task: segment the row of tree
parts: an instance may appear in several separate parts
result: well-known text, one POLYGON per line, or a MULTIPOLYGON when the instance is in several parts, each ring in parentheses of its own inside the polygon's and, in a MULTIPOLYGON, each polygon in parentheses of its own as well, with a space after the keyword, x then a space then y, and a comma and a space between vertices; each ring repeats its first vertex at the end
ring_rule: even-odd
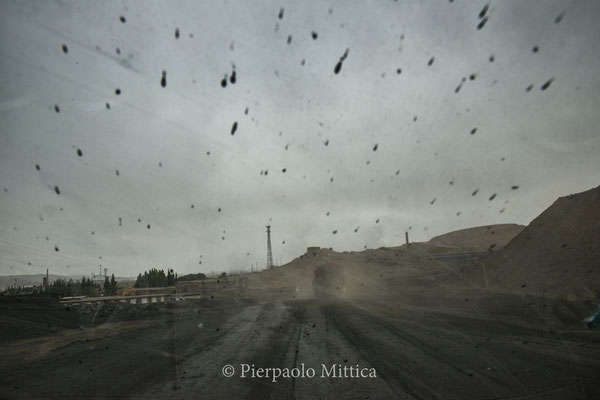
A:
POLYGON ((205 280, 206 278, 206 274, 202 273, 192 273, 194 274, 189 274, 182 276, 179 277, 175 280, 180 281, 188 281, 201 280, 205 280))
MULTIPOLYGON (((96 283, 90 279, 85 277, 78 281, 59 279, 54 281, 46 288, 39 286, 28 286, 26 287, 14 285, 5 289, 0 293, 13 295, 20 294, 45 294, 54 297, 89 296, 96 296, 103 294, 106 296, 114 296, 117 292, 117 283, 113 273, 110 279, 106 277, 103 285, 96 283)), ((159 287, 169 287, 174 286, 176 281, 204 280, 208 277, 203 273, 197 273, 185 275, 179 278, 173 269, 167 269, 166 274, 163 269, 152 268, 148 271, 144 271, 144 274, 138 274, 134 286, 136 288, 159 287)), ((220 278, 226 278, 227 274, 224 272, 219 275, 220 278)))
POLYGON ((42 294, 43 290, 42 286, 31 286, 11 285, 4 289, 0 294, 14 295, 31 294, 42 294))
MULTIPOLYGON (((66 280, 62 279, 58 279, 50 283, 48 287, 38 286, 22 286, 18 285, 10 286, 1 292, 4 294, 14 295, 27 294, 39 294, 59 298, 75 296, 97 296, 103 292, 102 287, 90 279, 84 277, 80 280, 74 281, 72 279, 66 280)), ((104 294, 116 294, 116 282, 113 275, 112 280, 112 285, 107 293, 105 281, 104 294)), ((109 281, 109 287, 111 284, 109 281)))
POLYGON ((162 269, 153 268, 148 271, 144 271, 144 274, 139 273, 134 286, 136 288, 159 287, 167 287, 174 286, 177 279, 177 275, 173 269, 167 269, 167 273, 162 269))
POLYGON ((49 284, 47 290, 47 294, 53 297, 89 296, 92 297, 97 296, 103 291, 100 285, 91 279, 83 277, 81 280, 75 281, 71 279, 67 281, 62 279, 58 279, 49 284))
POLYGON ((117 283, 115 279, 114 274, 112 274, 111 277, 110 282, 108 278, 109 277, 105 277, 105 281, 103 287, 105 296, 112 296, 116 295, 117 291, 117 283))

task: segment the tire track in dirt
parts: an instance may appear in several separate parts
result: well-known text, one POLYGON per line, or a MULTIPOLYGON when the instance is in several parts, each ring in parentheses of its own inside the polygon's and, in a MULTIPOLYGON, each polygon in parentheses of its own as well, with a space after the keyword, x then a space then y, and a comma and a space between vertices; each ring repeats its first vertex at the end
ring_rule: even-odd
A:
MULTIPOLYGON (((450 386, 461 381, 461 386, 467 386, 473 375, 457 365, 457 361, 435 349, 433 344, 418 338, 414 332, 400 329, 388 322, 348 303, 340 303, 328 307, 325 311, 329 319, 347 339, 351 345, 356 347, 369 362, 377 367, 378 372, 394 390, 395 394, 404 396, 409 395, 417 399, 446 398, 447 394, 440 391, 439 379, 433 381, 431 374, 436 371, 440 375, 440 369, 449 369, 449 373, 442 374, 447 378, 446 385, 450 386), (374 334, 362 335, 358 326, 368 326, 374 334)), ((494 396, 499 394, 493 389, 494 396)))
MULTIPOLYGON (((302 331, 302 324, 304 320, 304 316, 306 315, 306 307, 305 305, 303 312, 302 318, 300 321, 298 329, 298 333, 295 346, 295 351, 293 363, 292 368, 296 368, 297 364, 298 356, 299 352, 300 342, 302 331)), ((296 380, 296 378, 292 378, 291 387, 291 399, 295 400, 296 380)))
MULTIPOLYGON (((306 310, 306 305, 302 302, 293 302, 287 306, 291 308, 290 313, 290 318, 286 318, 285 335, 271 335, 267 343, 267 349, 255 349, 257 350, 251 360, 257 360, 256 365, 263 367, 290 368, 284 362, 291 348, 295 336, 296 338, 296 344, 294 348, 298 348, 299 340, 301 333, 302 324, 306 310)), ((284 379, 280 379, 276 383, 272 383, 270 379, 253 379, 250 389, 247 393, 245 398, 249 400, 258 399, 269 399, 276 388, 279 398, 289 397, 284 395, 286 391, 291 399, 295 399, 295 380, 291 380, 289 389, 285 391, 284 387, 287 386, 284 379)), ((294 367, 297 360, 297 352, 295 352, 294 361, 294 367)))
MULTIPOLYGON (((397 364, 391 361, 382 355, 373 352, 371 349, 378 347, 373 345, 373 342, 362 336, 352 328, 342 316, 344 313, 339 311, 339 305, 328 305, 323 307, 327 320, 349 343, 353 347, 372 365, 376 366, 378 375, 383 379, 398 398, 405 398, 409 394, 411 399, 423 400, 431 398, 422 394, 423 390, 418 391, 414 389, 418 385, 414 382, 407 379, 401 379, 401 376, 407 376, 411 371, 405 370, 406 374, 399 375, 399 369, 403 369, 402 364, 397 364)), ((349 308, 346 312, 350 312, 349 308)))

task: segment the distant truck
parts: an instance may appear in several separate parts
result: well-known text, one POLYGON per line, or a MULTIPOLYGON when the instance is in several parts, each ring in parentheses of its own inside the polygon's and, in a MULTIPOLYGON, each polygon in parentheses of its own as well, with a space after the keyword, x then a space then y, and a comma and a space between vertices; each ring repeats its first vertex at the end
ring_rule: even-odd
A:
POLYGON ((335 296, 340 297, 343 295, 345 288, 345 280, 343 267, 336 264, 328 263, 330 264, 324 264, 318 267, 314 271, 313 287, 315 295, 323 297, 335 296))

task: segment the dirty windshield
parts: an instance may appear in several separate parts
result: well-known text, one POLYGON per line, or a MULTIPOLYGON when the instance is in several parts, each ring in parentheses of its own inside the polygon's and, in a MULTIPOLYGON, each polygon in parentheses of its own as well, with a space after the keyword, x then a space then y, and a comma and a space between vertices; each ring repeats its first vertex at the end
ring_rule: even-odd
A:
POLYGON ((0 399, 600 399, 600 2, 593 0, 506 0, 142 1, 2 0, 0 6, 0 399))

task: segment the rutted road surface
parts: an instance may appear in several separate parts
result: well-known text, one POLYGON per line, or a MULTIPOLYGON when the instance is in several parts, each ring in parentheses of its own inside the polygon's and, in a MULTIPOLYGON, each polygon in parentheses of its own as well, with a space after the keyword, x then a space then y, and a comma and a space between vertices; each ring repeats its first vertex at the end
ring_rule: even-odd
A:
POLYGON ((151 318, 140 321, 136 329, 133 322, 109 321, 97 328, 63 332, 31 342, 17 341, 1 346, 11 366, 2 365, 0 382, 4 398, 253 399, 464 399, 493 399, 600 398, 600 340, 597 333, 580 329, 556 329, 561 324, 531 308, 518 318, 501 310, 484 310, 485 303, 456 303, 437 307, 401 303, 391 300, 368 301, 297 299, 261 301, 237 298, 189 300, 162 309, 151 318), (240 375, 244 364, 255 369, 266 368, 315 370, 315 377, 296 377, 262 378, 240 375), (235 367, 234 376, 226 378, 221 371, 226 364, 235 367), (340 372, 346 367, 347 377, 332 377, 331 367, 340 372), (376 377, 357 377, 356 365, 364 376, 375 370, 376 377), (323 376, 323 364, 331 376, 323 376))
POLYGON ((247 306, 222 326, 226 334, 211 347, 181 360, 177 379, 168 385, 158 384, 141 397, 202 398, 341 399, 388 399, 392 398, 423 399, 470 398, 474 399, 517 398, 591 398, 599 392, 600 348, 597 336, 585 331, 568 338, 539 325, 536 318, 530 326, 524 321, 511 321, 511 317, 491 316, 481 310, 474 315, 454 311, 452 307, 435 311, 383 302, 368 302, 299 300, 247 306), (315 369, 315 377, 279 378, 274 383, 272 376, 265 378, 240 377, 242 364, 254 365, 254 369, 262 368, 315 369), (331 369, 333 365, 358 367, 366 376, 374 367, 377 377, 331 377, 331 369), (231 364, 236 370, 234 377, 225 378, 221 368, 231 364), (590 343, 580 343, 581 338, 589 339, 590 343), (324 378, 322 364, 328 369, 324 378))

